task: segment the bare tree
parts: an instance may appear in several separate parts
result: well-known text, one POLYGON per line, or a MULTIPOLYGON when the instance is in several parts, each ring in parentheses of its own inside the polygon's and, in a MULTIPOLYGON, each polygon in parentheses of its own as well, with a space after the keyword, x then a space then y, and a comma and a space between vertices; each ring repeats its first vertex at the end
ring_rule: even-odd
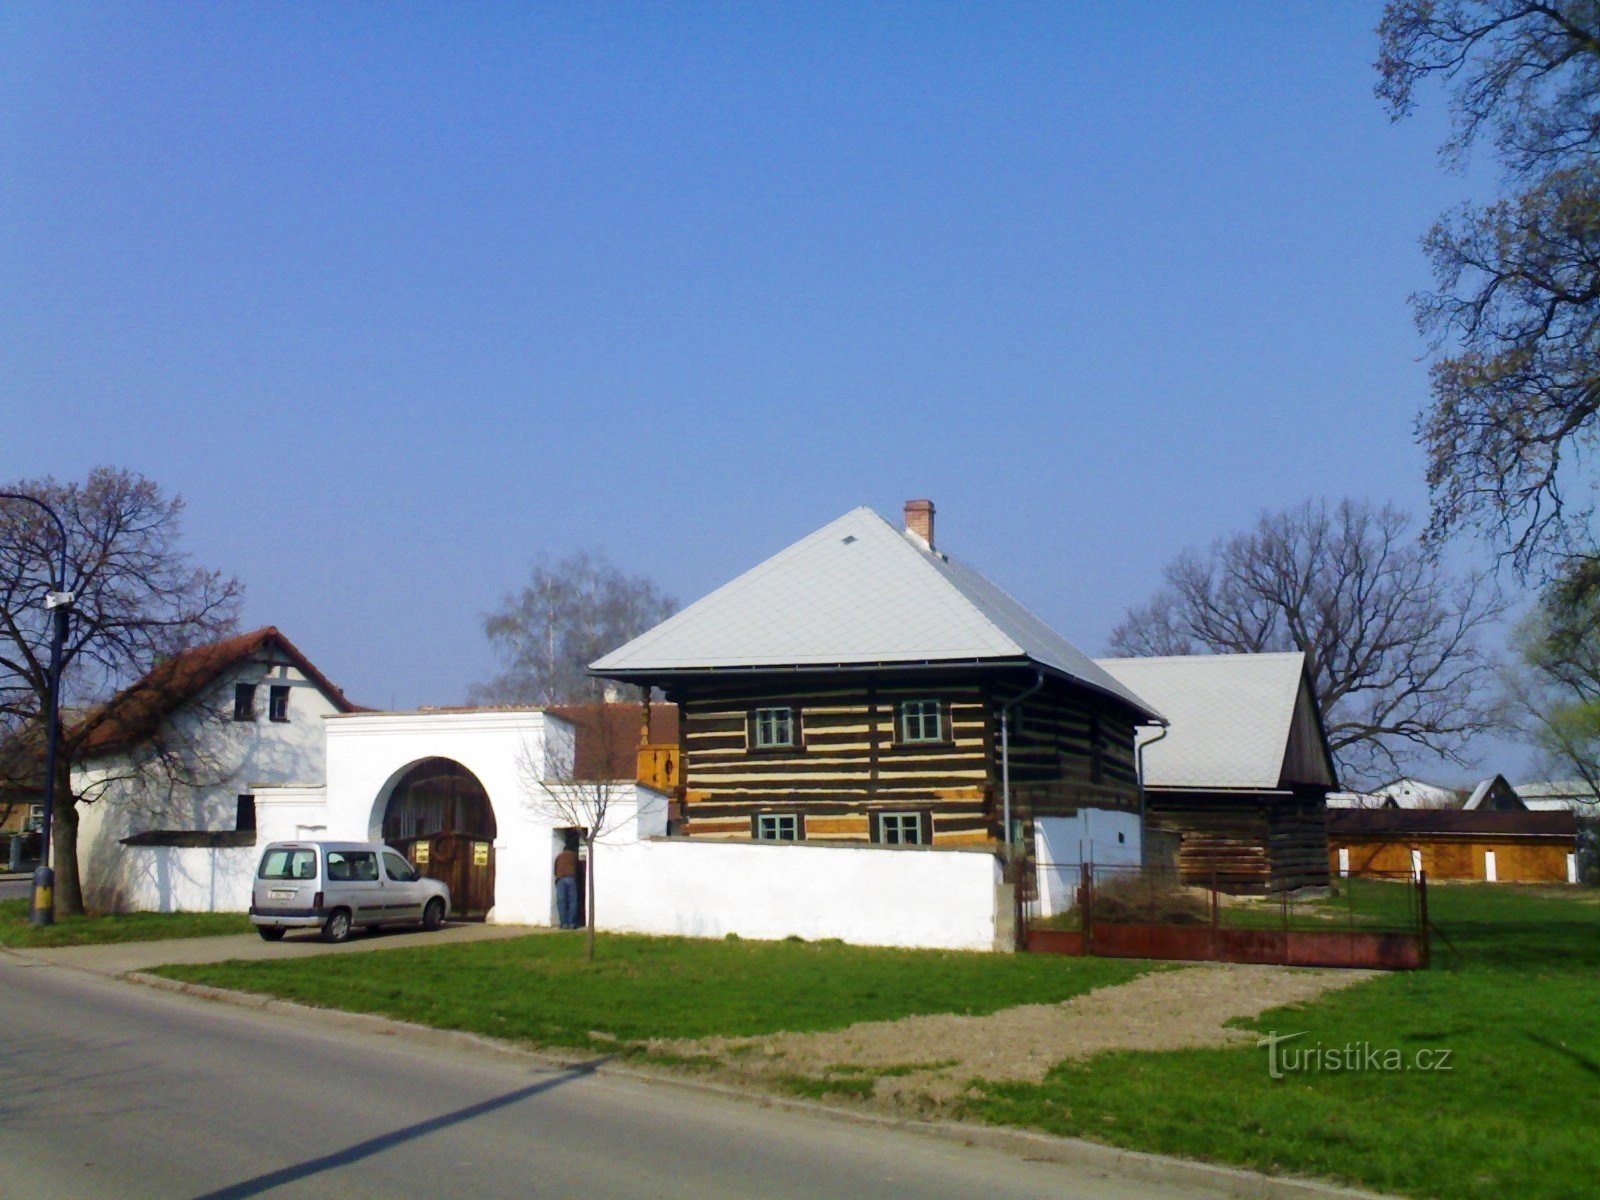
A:
POLYGON ((1110 636, 1113 652, 1136 656, 1214 652, 1303 651, 1340 770, 1368 782, 1399 773, 1403 756, 1427 751, 1463 764, 1470 737, 1498 726, 1491 694, 1493 664, 1476 643, 1479 632, 1503 613, 1503 603, 1484 575, 1452 576, 1410 536, 1410 517, 1395 509, 1346 500, 1333 507, 1321 500, 1261 516, 1252 530, 1216 542, 1207 555, 1186 551, 1165 569, 1166 585, 1148 604, 1132 608, 1110 636))
POLYGON ((619 722, 608 719, 609 707, 626 708, 636 729, 638 707, 596 704, 564 709, 564 718, 573 725, 574 735, 569 743, 558 731, 560 726, 546 723, 546 737, 556 736, 556 744, 542 746, 542 756, 525 744, 518 756, 518 771, 526 806, 536 816, 576 832, 584 847, 585 879, 585 959, 592 962, 595 956, 596 901, 595 890, 595 848, 637 821, 636 787, 633 778, 616 778, 616 764, 627 756, 619 722))
MULTIPOLYGON (((82 483, 59 483, 49 478, 9 484, 0 489, 35 496, 51 506, 65 522, 69 589, 77 595, 63 658, 63 698, 82 705, 103 698, 119 686, 147 675, 158 662, 198 642, 210 640, 233 627, 243 589, 236 579, 193 567, 178 545, 182 499, 164 496, 157 484, 127 470, 98 468, 82 483)), ((61 549, 55 526, 31 504, 0 502, 0 725, 12 745, 44 744, 50 625, 42 605, 61 549)), ((74 767, 117 713, 111 705, 92 705, 62 732, 56 784, 57 806, 53 833, 58 911, 68 915, 83 911, 77 858, 78 804, 95 798, 73 794, 74 767)), ((23 787, 41 786, 40 760, 28 754, 0 756, 0 767, 21 773, 10 782, 23 787)), ((181 759, 175 748, 159 744, 140 760, 141 772, 181 759)))
POLYGON ((1421 87, 1435 79, 1448 89, 1455 131, 1442 150, 1448 164, 1462 165, 1477 142, 1488 141, 1501 165, 1506 194, 1485 206, 1466 205, 1439 220, 1424 239, 1437 287, 1412 298, 1417 323, 1433 343, 1432 402, 1417 421, 1427 453, 1434 537, 1468 524, 1489 531, 1523 573, 1594 556, 1592 464, 1584 463, 1600 433, 1600 7, 1591 0, 1389 0, 1381 23, 1378 93, 1397 120, 1413 111, 1421 87))
POLYGON ((473 703, 549 705, 601 700, 604 696, 604 682, 587 674, 588 664, 670 616, 677 605, 647 578, 623 572, 601 555, 580 552, 554 563, 535 563, 528 584, 503 600, 499 608, 484 618, 484 631, 503 663, 501 674, 471 689, 473 703))

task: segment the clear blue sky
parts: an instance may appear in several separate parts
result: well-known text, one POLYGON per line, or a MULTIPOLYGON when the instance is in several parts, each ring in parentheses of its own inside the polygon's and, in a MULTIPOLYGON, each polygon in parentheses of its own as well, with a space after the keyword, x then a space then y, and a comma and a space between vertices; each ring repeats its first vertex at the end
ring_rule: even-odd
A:
POLYGON ((478 621, 538 555, 595 547, 689 601, 857 503, 893 515, 907 496, 936 500, 941 542, 1007 587, 1086 649, 1099 652, 1126 605, 1148 597, 1170 557, 1314 493, 1425 506, 1421 456, 1410 431, 1427 379, 1405 297, 1428 280, 1417 236, 1468 184, 1438 167, 1441 104, 1394 126, 1373 98, 1378 4, 494 5, 8 4, 0 22, 0 477, 79 477, 100 463, 134 467, 188 498, 187 547, 248 583, 247 623, 279 625, 361 703, 453 703, 494 668, 478 621))

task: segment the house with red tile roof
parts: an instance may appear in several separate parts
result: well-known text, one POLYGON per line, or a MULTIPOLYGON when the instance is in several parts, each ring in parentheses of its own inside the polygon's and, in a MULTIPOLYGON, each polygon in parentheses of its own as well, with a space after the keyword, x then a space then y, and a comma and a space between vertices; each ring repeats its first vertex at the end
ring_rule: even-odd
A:
POLYGON ((107 702, 80 716, 76 732, 80 738, 72 779, 74 794, 80 798, 79 863, 87 905, 118 910, 155 890, 162 909, 204 907, 206 880, 157 879, 157 857, 143 851, 147 847, 253 845, 255 840, 255 791, 267 785, 320 784, 324 775, 324 717, 360 710, 280 630, 272 625, 175 654, 107 702))

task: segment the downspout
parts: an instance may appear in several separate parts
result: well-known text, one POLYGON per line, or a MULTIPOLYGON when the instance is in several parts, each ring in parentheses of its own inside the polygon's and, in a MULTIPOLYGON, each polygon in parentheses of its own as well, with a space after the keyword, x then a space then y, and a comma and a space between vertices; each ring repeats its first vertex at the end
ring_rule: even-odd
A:
POLYGON ((1146 796, 1144 758, 1144 752, 1150 746, 1164 739, 1170 731, 1170 722, 1163 719, 1158 722, 1160 729, 1159 734, 1139 744, 1136 753, 1137 778, 1139 795, 1140 841, 1141 863, 1145 862, 1147 841, 1146 834, 1146 796))
POLYGON ((1034 685, 1009 701, 1002 703, 1000 711, 1003 818, 1003 835, 1005 848, 1004 861, 1009 875, 1013 857, 1014 843, 1012 830, 1009 758, 1009 714, 1011 709, 1039 691, 1044 685, 1044 671, 1036 668, 1034 685))

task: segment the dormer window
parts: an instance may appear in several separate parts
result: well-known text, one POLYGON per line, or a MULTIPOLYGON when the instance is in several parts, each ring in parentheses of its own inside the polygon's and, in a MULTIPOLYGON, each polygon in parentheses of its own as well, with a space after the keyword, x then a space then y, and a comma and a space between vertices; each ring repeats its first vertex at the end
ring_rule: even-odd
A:
POLYGON ((751 744, 754 749, 790 748, 796 746, 794 711, 790 706, 757 708, 753 711, 751 721, 751 744))
POLYGON ((942 707, 937 699, 903 700, 899 706, 899 740, 904 743, 938 743, 946 740, 942 707))

